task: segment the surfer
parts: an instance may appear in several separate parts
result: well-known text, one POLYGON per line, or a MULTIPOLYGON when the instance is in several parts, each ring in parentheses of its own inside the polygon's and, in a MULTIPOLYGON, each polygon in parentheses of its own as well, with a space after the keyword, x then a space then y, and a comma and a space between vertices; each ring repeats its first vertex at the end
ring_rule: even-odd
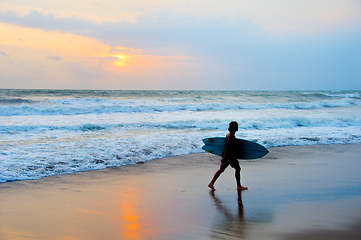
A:
POLYGON ((213 191, 215 191, 214 185, 216 181, 229 165, 233 168, 235 169, 235 175, 237 186, 237 190, 245 190, 249 188, 241 185, 241 168, 238 161, 236 157, 235 158, 237 149, 235 146, 236 142, 235 134, 238 129, 238 123, 235 121, 233 121, 229 123, 228 133, 226 136, 226 144, 225 149, 222 155, 223 159, 222 157, 221 164, 219 170, 215 173, 213 178, 209 184, 208 187, 213 191))

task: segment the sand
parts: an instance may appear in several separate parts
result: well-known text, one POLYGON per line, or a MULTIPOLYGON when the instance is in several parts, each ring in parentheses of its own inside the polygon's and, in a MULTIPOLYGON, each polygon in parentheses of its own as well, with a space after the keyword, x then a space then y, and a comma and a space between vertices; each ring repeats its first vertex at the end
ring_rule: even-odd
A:
POLYGON ((283 239, 336 239, 361 239, 361 144, 349 144, 345 145, 326 145, 270 148, 270 153, 264 158, 251 161, 241 161, 242 171, 242 184, 249 187, 249 190, 237 192, 233 169, 229 168, 220 177, 215 186, 217 190, 211 193, 207 186, 218 167, 211 160, 218 162, 221 158, 205 153, 188 155, 159 159, 136 165, 43 178, 39 180, 12 182, 0 184, 0 239, 102 239, 106 240, 119 239, 283 239))

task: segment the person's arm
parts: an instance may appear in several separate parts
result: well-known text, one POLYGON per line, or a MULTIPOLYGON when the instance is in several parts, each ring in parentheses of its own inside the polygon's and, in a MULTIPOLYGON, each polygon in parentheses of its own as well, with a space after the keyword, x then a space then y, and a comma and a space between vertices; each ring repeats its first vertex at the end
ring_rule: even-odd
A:
POLYGON ((223 156, 224 157, 234 158, 236 155, 236 149, 235 144, 236 146, 236 140, 235 136, 228 134, 226 138, 226 143, 225 150, 223 156))

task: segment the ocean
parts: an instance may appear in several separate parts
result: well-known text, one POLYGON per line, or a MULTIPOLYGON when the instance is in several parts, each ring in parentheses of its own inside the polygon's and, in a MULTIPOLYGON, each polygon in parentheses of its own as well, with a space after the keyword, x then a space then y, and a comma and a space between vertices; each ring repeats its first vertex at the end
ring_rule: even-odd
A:
POLYGON ((209 137, 226 136, 229 121, 236 121, 240 124, 236 137, 258 142, 266 147, 325 144, 361 143, 361 91, 184 91, 113 91, 91 90, 22 90, 0 89, 0 182, 37 179, 48 176, 120 166, 165 157, 202 152, 202 138, 209 137))

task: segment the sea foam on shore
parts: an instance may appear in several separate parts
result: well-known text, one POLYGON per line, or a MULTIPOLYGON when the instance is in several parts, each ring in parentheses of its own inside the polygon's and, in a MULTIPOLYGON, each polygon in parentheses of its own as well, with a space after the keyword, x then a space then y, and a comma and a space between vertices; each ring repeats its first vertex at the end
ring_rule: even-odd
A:
POLYGON ((359 91, 327 92, 278 92, 268 91, 262 92, 228 91, 102 91, 80 90, 8 90, 2 89, 0 93, 0 182, 41 178, 47 176, 125 165, 165 157, 202 152, 202 138, 226 135, 229 121, 237 120, 240 128, 237 137, 255 141, 267 147, 302 145, 356 143, 361 142, 361 100, 359 91))

